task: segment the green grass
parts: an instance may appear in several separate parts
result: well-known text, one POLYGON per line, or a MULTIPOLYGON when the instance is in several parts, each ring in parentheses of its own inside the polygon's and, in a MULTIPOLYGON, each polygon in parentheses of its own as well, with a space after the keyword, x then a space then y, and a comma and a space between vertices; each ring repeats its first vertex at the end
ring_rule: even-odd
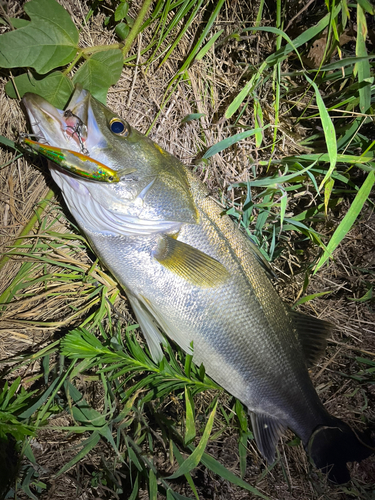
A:
MULTIPOLYGON (((261 157, 252 164, 247 181, 236 181, 224 189, 219 185, 216 191, 226 203, 226 211, 257 245, 268 262, 280 256, 289 241, 296 247, 310 243, 319 249, 305 267, 304 292, 313 273, 322 271, 365 207, 372 207, 370 196, 375 180, 374 142, 370 124, 374 94, 372 57, 366 53, 366 13, 374 14, 368 2, 359 2, 349 11, 357 23, 356 58, 343 54, 336 62, 322 61, 320 68, 306 69, 302 56, 308 44, 328 30, 327 54, 333 50, 348 18, 344 2, 321 15, 318 21, 292 40, 283 30, 282 2, 278 1, 274 26, 262 26, 263 6, 261 2, 255 27, 239 25, 219 30, 217 24, 226 7, 222 0, 214 5, 202 0, 159 1, 150 6, 143 2, 147 17, 139 7, 136 19, 129 18, 124 1, 108 14, 104 24, 119 35, 130 33, 129 37, 110 46, 78 47, 78 29, 66 13, 64 23, 71 34, 67 59, 48 59, 45 46, 40 43, 40 58, 28 72, 29 60, 11 60, 17 74, 5 88, 13 96, 34 89, 47 94, 56 105, 63 106, 73 88, 70 71, 84 61, 72 81, 86 83, 90 74, 89 89, 104 102, 109 88, 117 82, 123 67, 133 67, 140 56, 145 75, 170 63, 186 38, 193 40, 177 71, 170 75, 149 132, 173 98, 179 98, 179 89, 192 87, 190 68, 227 44, 245 40, 252 34, 275 37, 274 52, 257 64, 247 64, 239 86, 225 101, 219 116, 227 126, 225 138, 208 145, 198 107, 186 120, 196 124, 203 142, 196 168, 204 170, 217 154, 234 155, 238 144, 255 144, 261 157), (296 122, 308 127, 319 122, 319 130, 299 142, 299 152, 281 157, 279 144, 285 139, 283 116, 287 105, 296 122), (339 222, 326 226, 326 221, 345 199, 351 204, 339 222), (145 35, 153 33, 137 55, 129 51, 139 33, 145 35), (271 95, 272 123, 263 97, 271 95), (103 67, 109 69, 103 82, 103 67), (286 67, 287 56, 294 60, 286 67)), ((10 258, 22 261, 16 276, 0 296, 1 319, 30 329, 63 330, 63 339, 3 361, 5 379, 0 394, 0 440, 13 442, 18 457, 22 457, 11 492, 14 498, 20 492, 32 499, 48 488, 33 453, 32 437, 49 431, 75 437, 75 450, 54 476, 58 478, 103 446, 110 448, 110 462, 102 458, 100 467, 92 472, 91 487, 106 487, 114 496, 124 494, 124 486, 133 500, 146 490, 151 500, 161 495, 169 500, 186 498, 176 490, 182 475, 192 490, 189 498, 202 498, 193 471, 201 465, 255 497, 267 498, 260 486, 244 481, 252 436, 244 407, 237 401, 225 399, 220 388, 178 348, 167 343, 164 360, 157 366, 136 333, 136 326, 111 307, 122 292, 98 262, 81 256, 91 251, 88 244, 72 225, 70 233, 57 233, 55 224, 69 224, 59 209, 49 207, 52 190, 3 259, 3 264, 10 258), (238 435, 239 477, 206 452, 206 445, 232 432, 238 435), (81 382, 95 383, 97 396, 88 400, 81 382), (55 419, 63 414, 68 425, 55 425, 55 419), (27 389, 20 374, 30 369, 27 389), (162 468, 157 460, 161 453, 166 458, 162 468), (42 312, 36 307, 44 303, 48 305, 42 312)), ((364 384, 374 384, 374 361, 369 357, 352 357, 356 372, 350 375, 358 392, 364 384)), ((17 36, 17 29, 9 39, 0 35, 0 48, 7 51, 17 36)), ((373 287, 369 281, 366 294, 358 299, 371 307, 373 287)), ((350 495, 365 498, 368 493, 363 485, 353 487, 350 495)), ((85 22, 97 14, 102 2, 93 3, 85 22)), ((201 98, 213 101, 210 83, 201 98)), ((261 482, 273 473, 266 468, 257 481, 261 482)), ((20 149, 4 139, 0 142, 8 148, 20 149)), ((300 303, 318 297, 317 293, 301 299, 300 303)), ((1 58, 0 67, 9 67, 1 58)), ((284 464, 279 455, 276 464, 284 464)))

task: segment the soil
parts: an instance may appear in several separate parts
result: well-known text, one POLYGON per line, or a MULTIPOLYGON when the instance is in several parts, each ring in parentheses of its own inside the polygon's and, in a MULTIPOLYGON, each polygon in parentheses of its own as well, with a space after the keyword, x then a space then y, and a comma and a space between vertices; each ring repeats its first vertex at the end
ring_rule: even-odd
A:
MULTIPOLYGON (((244 204, 244 192, 239 189, 228 191, 228 186, 267 173, 258 161, 269 159, 270 149, 258 150, 252 137, 203 163, 200 159, 206 148, 234 133, 223 118, 223 112, 247 79, 243 69, 249 64, 258 64, 275 49, 272 33, 255 33, 240 42, 234 38, 217 51, 211 51, 188 70, 189 82, 181 82, 166 107, 160 108, 168 83, 189 51, 204 18, 199 16, 167 63, 159 68, 159 60, 137 67, 125 65, 120 81, 109 90, 107 105, 129 121, 132 126, 145 133, 157 117, 149 137, 190 166, 209 188, 213 196, 228 207, 244 204), (200 125, 195 122, 181 123, 182 119, 190 113, 204 113, 200 125)), ((333 260, 310 279, 306 294, 328 293, 299 308, 305 312, 330 321, 336 325, 325 354, 311 371, 313 382, 328 411, 360 431, 375 425, 375 379, 362 359, 375 361, 375 303, 370 291, 375 289, 375 216, 370 206, 366 205, 356 224, 335 252, 333 260)), ((59 272, 56 266, 39 267, 33 275, 17 276, 21 263, 27 261, 27 254, 12 256, 0 271, 0 294, 17 280, 25 284, 3 313, 0 325, 0 358, 6 367, 22 353, 33 353, 64 336, 67 331, 81 323, 84 317, 72 315, 72 309, 85 305, 85 283, 80 281, 68 290, 60 282, 53 297, 45 292, 46 283, 36 280, 45 272, 59 272)), ((88 435, 69 434, 61 431, 41 430, 31 443, 41 481, 47 484, 47 491, 34 492, 40 500, 67 498, 83 500, 130 498, 129 472, 116 463, 115 451, 102 441, 81 461, 57 478, 54 474, 77 453, 77 447, 88 435), (124 493, 116 493, 114 485, 122 489, 124 493)), ((16 156, 13 150, 0 147, 0 243, 3 253, 9 250, 51 188, 55 194, 43 214, 52 225, 53 233, 76 234, 74 260, 86 271, 96 259, 81 239, 43 162, 16 156)), ((311 466, 301 444, 295 444, 293 433, 289 432, 280 441, 276 465, 268 472, 253 440, 248 441, 247 466, 243 479, 273 500, 374 498, 375 482, 375 456, 350 465, 352 482, 344 486, 333 486, 311 466)), ((286 302, 294 303, 302 293, 306 270, 319 251, 314 243, 302 241, 299 235, 291 233, 274 265, 280 278, 275 285, 286 302)), ((69 0, 61 1, 77 25, 82 27, 80 45, 113 43, 117 41, 114 30, 104 28, 105 8, 100 8, 85 26, 81 23, 89 8, 86 3, 69 0)), ((254 495, 217 476, 201 465, 191 473, 200 498, 205 500, 252 499, 254 495)), ((312 124, 302 126, 294 119, 292 106, 286 100, 282 105, 280 140, 273 155, 278 158, 305 152, 299 141, 317 131, 312 124)), ((0 134, 13 140, 28 127, 20 104, 6 95, 4 88, 10 74, 2 70, 0 74, 0 134)), ((237 429, 231 425, 209 444, 206 451, 240 477, 240 460, 237 429)), ((252 26, 257 14, 257 5, 249 6, 246 0, 226 3, 214 31, 223 28, 228 34, 245 22, 252 26)), ((347 213, 352 198, 343 196, 341 201, 315 229, 328 236, 347 213)), ((153 460, 161 476, 169 476, 173 470, 159 429, 160 443, 155 445, 153 460)), ((93 407, 99 408, 102 403, 101 384, 88 379, 81 378, 79 388, 93 407)), ((11 380, 20 374, 24 388, 35 388, 34 376, 41 372, 40 362, 36 361, 7 376, 11 380)), ((165 417, 181 421, 184 407, 179 396, 172 395, 161 405, 165 417)), ((301 20, 318 13, 318 7, 310 7, 299 15, 303 6, 298 1, 289 3, 289 20, 295 16, 301 30, 307 28, 301 20)), ((274 111, 271 105, 271 86, 264 85, 259 94, 265 122, 274 124, 274 111)), ((293 213, 304 210, 314 197, 307 192, 298 199, 291 199, 287 212, 293 213)), ((122 292, 115 307, 126 316, 128 324, 135 323, 122 292)), ((174 490, 193 499, 193 493, 184 478, 173 482, 174 490)), ((51 418, 49 424, 57 427, 73 425, 71 417, 66 413, 51 418)), ((217 394, 206 393, 196 398, 196 408, 208 406, 217 394)), ((138 37, 132 50, 135 54, 150 41, 148 32, 138 37)), ((249 105, 236 125, 253 124, 253 111, 249 105)), ((15 17, 21 12, 22 1, 13 1, 8 4, 8 16, 15 17)), ((36 222, 25 242, 35 246, 41 226, 36 222)), ((234 400, 225 393, 220 400, 223 407, 231 408, 234 400)), ((130 15, 136 17, 141 1, 131 2, 130 15)), ((265 131, 264 142, 271 145, 273 133, 272 127, 265 131)), ((141 487, 140 499, 148 498, 147 484, 141 487)), ((272 25, 271 5, 263 22, 272 25)), ((218 415, 216 430, 223 429, 223 417, 218 415)), ((318 58, 312 48, 305 51, 313 61, 318 58)), ((286 60, 285 71, 295 63, 286 60)), ((114 290, 117 284, 109 283, 109 289, 114 290)), ((17 498, 27 497, 21 491, 17 498)), ((4 450, 9 458, 13 452, 4 450)), ((6 29, 0 24, 0 33, 6 29)))

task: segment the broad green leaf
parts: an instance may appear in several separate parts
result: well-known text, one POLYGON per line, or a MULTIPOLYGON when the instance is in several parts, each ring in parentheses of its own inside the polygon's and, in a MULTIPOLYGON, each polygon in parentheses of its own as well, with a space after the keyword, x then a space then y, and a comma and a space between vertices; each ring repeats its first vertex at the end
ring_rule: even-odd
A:
POLYGON ((352 227, 359 214, 367 200, 375 181, 375 172, 371 171, 358 192, 347 213, 335 231, 328 244, 314 271, 314 275, 332 255, 334 251, 352 227))
POLYGON ((124 22, 120 22, 120 23, 116 25, 115 30, 116 34, 123 40, 125 40, 128 36, 130 31, 130 27, 126 24, 124 22))
POLYGON ((74 76, 73 80, 74 84, 81 83, 85 89, 89 91, 98 100, 105 104, 106 102, 106 98, 109 87, 115 84, 120 77, 123 65, 123 59, 121 50, 117 49, 111 49, 111 50, 95 53, 80 67, 74 76))
POLYGON ((79 36, 78 31, 66 10, 54 0, 32 0, 25 4, 24 8, 31 20, 28 25, 0 36, 0 67, 8 68, 23 67, 32 67, 40 74, 44 74, 60 66, 64 66, 72 61, 77 52, 79 36))
POLYGON ((12 26, 17 29, 20 28, 24 27, 28 25, 31 22, 25 19, 17 18, 9 18, 9 20, 12 26))
POLYGON ((218 402, 216 401, 215 405, 210 415, 208 420, 202 437, 198 445, 194 450, 192 454, 185 460, 175 473, 168 477, 169 480, 178 478, 182 475, 186 474, 196 467, 199 463, 203 454, 209 439, 214 421, 214 419, 218 402))
POLYGON ((39 77, 35 78, 31 73, 25 73, 14 77, 13 81, 9 80, 5 87, 5 91, 10 97, 14 98, 18 97, 14 86, 16 86, 20 97, 22 97, 26 92, 30 92, 39 95, 56 107, 63 110, 71 95, 74 87, 71 81, 67 76, 57 70, 56 72, 51 73, 44 78, 39 77))
POLYGON ((126 16, 128 12, 129 6, 128 2, 124 1, 122 1, 117 7, 114 14, 114 18, 116 22, 122 20, 126 16))

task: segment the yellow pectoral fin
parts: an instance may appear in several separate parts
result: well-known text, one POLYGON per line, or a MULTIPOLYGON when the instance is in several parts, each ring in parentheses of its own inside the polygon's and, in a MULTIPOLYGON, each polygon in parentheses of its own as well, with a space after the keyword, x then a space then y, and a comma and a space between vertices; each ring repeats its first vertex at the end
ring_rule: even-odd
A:
POLYGON ((204 288, 209 288, 220 285, 230 276, 225 267, 217 260, 187 244, 174 239, 168 236, 164 236, 160 241, 154 256, 157 261, 168 270, 196 286, 204 288))

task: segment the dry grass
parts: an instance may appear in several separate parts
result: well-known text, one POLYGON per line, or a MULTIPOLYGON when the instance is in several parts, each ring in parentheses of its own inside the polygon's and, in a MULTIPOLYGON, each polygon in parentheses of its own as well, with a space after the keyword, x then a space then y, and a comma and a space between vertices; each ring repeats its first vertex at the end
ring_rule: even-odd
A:
MULTIPOLYGON (((190 84, 180 83, 174 95, 163 110, 151 132, 151 137, 163 147, 192 167, 208 186, 214 196, 227 206, 243 199, 241 191, 226 191, 230 184, 252 178, 251 166, 260 159, 269 159, 270 149, 257 151, 253 140, 245 141, 215 157, 207 164, 196 161, 202 150, 228 136, 228 124, 221 119, 228 101, 240 87, 243 76, 243 62, 256 63, 274 50, 271 34, 250 36, 240 47, 234 40, 224 47, 219 57, 212 52, 188 70, 190 84), (181 119, 189 113, 205 113, 201 121, 181 125, 181 119)), ((350 376, 358 371, 357 357, 375 357, 375 315, 372 303, 353 301, 366 293, 366 282, 374 285, 375 216, 367 211, 336 252, 334 263, 320 271, 310 284, 308 293, 330 290, 331 294, 304 307, 305 311, 328 319, 337 325, 326 354, 311 374, 322 399, 331 413, 358 427, 375 422, 375 385, 355 382, 350 376), (365 279, 361 268, 368 271, 365 279)), ((77 324, 84 313, 72 318, 71 304, 76 308, 86 305, 84 285, 78 281, 76 285, 57 283, 54 296, 44 282, 32 284, 15 298, 2 315, 0 329, 0 359, 6 359, 25 351, 35 351, 77 324), (47 324, 31 324, 30 320, 47 324)), ((253 443, 249 442, 248 465, 245 480, 274 500, 371 498, 370 485, 375 483, 375 458, 351 466, 354 484, 348 488, 325 485, 310 468, 303 448, 285 445, 293 437, 290 433, 280 444, 281 463, 264 476, 264 464, 253 443)), ((159 69, 157 60, 150 65, 125 67, 119 82, 108 94, 108 105, 141 131, 146 132, 160 109, 166 87, 187 53, 194 38, 197 25, 193 25, 173 56, 159 69)), ((53 182, 37 160, 32 164, 23 158, 12 161, 14 153, 0 148, 0 165, 9 164, 0 170, 0 241, 2 253, 7 251, 34 213, 35 205, 43 199, 53 182)), ((102 443, 72 470, 51 482, 50 490, 39 498, 56 499, 66 497, 81 499, 113 498, 105 487, 93 488, 91 482, 93 472, 114 460, 114 452, 102 443)), ((82 437, 59 432, 42 431, 31 445, 41 469, 41 477, 49 479, 75 453, 74 447, 82 437)), ((298 272, 304 265, 304 259, 296 258, 293 237, 276 264, 283 276, 278 286, 285 300, 292 302, 299 296, 303 279, 298 272)), ((87 27, 80 22, 88 9, 85 4, 68 0, 61 2, 71 14, 77 26, 82 27, 81 45, 113 43, 115 36, 103 28, 103 14, 94 16, 87 27)), ((202 499, 250 499, 252 495, 233 486, 200 467, 192 474, 202 499)), ((0 134, 13 139, 27 127, 19 102, 7 98, 4 91, 5 78, 0 78, 0 134)), ((239 470, 237 434, 229 428, 206 450, 237 474, 239 470)), ((289 111, 282 119, 279 143, 273 155, 280 157, 302 151, 297 141, 309 131, 295 124, 289 111)), ((252 22, 254 14, 247 1, 227 2, 217 26, 229 32, 245 20, 252 22)), ((74 263, 86 273, 94 257, 77 241, 50 253, 57 261, 74 263)), ((48 206, 46 212, 55 232, 65 233, 72 229, 60 209, 61 199, 56 188, 56 197, 48 206)), ((28 259, 27 254, 8 261, 0 272, 0 293, 5 290, 16 276, 22 262, 28 259)), ((264 106, 265 122, 273 124, 273 108, 267 105, 269 88, 265 87, 259 97, 264 106)), ((167 415, 181 419, 181 402, 172 398, 165 403, 167 415)), ((154 455, 161 470, 170 473, 166 465, 168 452, 161 445, 154 455)), ((145 34, 139 36, 132 50, 136 53, 148 43, 145 34)), ((69 425, 69 415, 52 418, 51 425, 69 425)), ((243 115, 239 123, 250 124, 253 117, 250 108, 243 115)), ((210 402, 212 395, 204 395, 196 402, 197 408, 210 402)), ((93 389, 89 382, 82 380, 82 389, 87 397, 93 389)), ((35 226, 29 244, 36 244, 39 228, 35 226)), ((180 493, 191 496, 191 489, 181 482, 180 493)), ((10 16, 19 10, 19 2, 12 2, 10 16)), ((309 260, 315 249, 305 248, 305 259, 309 260)), ((346 208, 344 203, 335 217, 342 219, 346 208)), ((139 2, 132 2, 131 13, 137 13, 139 2)), ((125 480, 118 469, 116 479, 120 483, 125 480)), ((229 404, 229 396, 223 396, 222 405, 229 404)), ((23 373, 26 387, 30 372, 23 373)), ((57 272, 58 268, 47 266, 48 272, 57 272)), ((98 272, 97 280, 108 279, 98 272)), ((107 281, 110 291, 116 286, 107 281)), ((31 372, 37 373, 39 364, 31 372)), ((145 484, 144 497, 148 498, 145 484)), ((265 132, 271 137, 273 130, 265 132)))

